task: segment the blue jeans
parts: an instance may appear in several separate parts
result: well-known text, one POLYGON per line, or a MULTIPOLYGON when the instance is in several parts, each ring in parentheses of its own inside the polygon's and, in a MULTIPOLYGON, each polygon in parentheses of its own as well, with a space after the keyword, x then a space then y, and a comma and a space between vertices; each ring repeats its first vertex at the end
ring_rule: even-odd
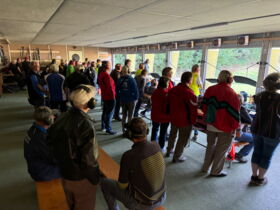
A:
POLYGON ((130 209, 131 210, 152 210, 164 203, 164 202, 166 198, 166 192, 157 202, 150 206, 142 204, 134 198, 132 194, 130 193, 128 189, 124 190, 120 189, 118 185, 118 182, 110 179, 104 178, 102 179, 101 180, 101 188, 105 199, 107 203, 108 207, 109 210, 120 210, 119 205, 118 207, 117 200, 118 200, 124 204, 126 208, 130 209))
POLYGON ((112 121, 115 105, 115 100, 103 100, 103 108, 102 117, 101 122, 102 120, 102 129, 106 129, 106 131, 111 131, 112 129, 112 121))
POLYGON ((241 137, 234 139, 237 140, 239 142, 248 142, 249 144, 243 147, 237 154, 238 155, 243 156, 241 157, 246 156, 250 153, 250 151, 253 149, 254 145, 253 137, 251 133, 242 133, 241 137))
POLYGON ((273 154, 279 143, 279 140, 269 138, 261 136, 254 135, 254 151, 252 157, 252 163, 256 164, 260 167, 264 169, 268 169, 270 165, 273 154))
POLYGON ((158 123, 153 121, 152 126, 151 142, 152 141, 157 141, 159 144, 162 150, 164 148, 166 139, 167 139, 167 131, 169 124, 170 123, 158 123), (160 134, 158 139, 158 133, 160 127, 160 134))

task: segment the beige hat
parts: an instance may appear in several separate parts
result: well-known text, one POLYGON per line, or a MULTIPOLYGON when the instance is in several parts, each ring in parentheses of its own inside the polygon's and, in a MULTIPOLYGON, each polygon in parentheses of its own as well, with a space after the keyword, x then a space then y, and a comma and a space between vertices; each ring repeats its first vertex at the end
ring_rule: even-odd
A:
POLYGON ((71 92, 70 97, 70 99, 74 105, 74 106, 79 107, 81 107, 87 104, 90 99, 96 95, 96 90, 93 86, 89 85, 80 85, 79 88, 78 88, 71 92))

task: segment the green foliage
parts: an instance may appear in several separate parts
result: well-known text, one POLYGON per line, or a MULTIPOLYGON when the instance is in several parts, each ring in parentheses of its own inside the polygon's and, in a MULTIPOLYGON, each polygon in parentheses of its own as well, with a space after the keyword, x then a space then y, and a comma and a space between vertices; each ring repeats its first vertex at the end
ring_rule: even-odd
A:
POLYGON ((191 71, 191 69, 194 64, 198 64, 198 61, 201 60, 202 56, 202 51, 200 50, 189 50, 187 51, 180 51, 178 64, 176 73, 176 77, 180 78, 182 73, 186 71, 191 71))
POLYGON ((160 76, 164 67, 165 68, 167 64, 167 60, 166 53, 156 53, 154 57, 154 64, 153 69, 154 73, 158 73, 160 76))
POLYGON ((135 65, 135 70, 138 70, 139 68, 139 64, 142 63, 143 63, 143 59, 142 54, 136 54, 135 65))
POLYGON ((114 56, 114 65, 120 63, 123 67, 126 58, 127 57, 123 54, 116 54, 112 55, 114 56))

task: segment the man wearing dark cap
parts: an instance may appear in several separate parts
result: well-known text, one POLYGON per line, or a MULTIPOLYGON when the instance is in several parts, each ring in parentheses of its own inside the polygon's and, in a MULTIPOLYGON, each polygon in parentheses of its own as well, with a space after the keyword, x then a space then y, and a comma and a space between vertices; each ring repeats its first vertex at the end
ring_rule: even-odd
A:
POLYGON ((104 197, 108 205, 108 209, 113 210, 118 210, 120 209, 116 201, 119 200, 129 209, 142 210, 151 210, 161 205, 166 200, 165 177, 165 164, 161 149, 157 143, 147 141, 148 129, 147 125, 143 119, 139 118, 133 118, 126 128, 126 137, 134 143, 131 149, 124 153, 121 160, 119 177, 118 181, 104 178, 101 182, 101 186, 104 197))

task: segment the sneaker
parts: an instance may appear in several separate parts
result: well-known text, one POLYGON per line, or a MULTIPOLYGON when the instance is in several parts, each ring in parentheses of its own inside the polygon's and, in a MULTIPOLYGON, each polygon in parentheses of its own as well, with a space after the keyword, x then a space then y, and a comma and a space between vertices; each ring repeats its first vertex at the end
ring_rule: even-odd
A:
POLYGON ((227 172, 223 171, 218 174, 210 174, 211 177, 223 177, 227 176, 227 172))
POLYGON ((178 159, 174 159, 174 157, 172 161, 174 163, 179 163, 184 162, 187 158, 183 156, 179 157, 178 159))
POLYGON ((253 176, 252 174, 251 179, 249 184, 252 185, 257 185, 258 177, 259 176, 253 176))
POLYGON ((257 182, 256 180, 256 185, 258 186, 262 186, 266 184, 267 184, 268 180, 265 176, 264 178, 260 179, 258 178, 257 182))
POLYGON ((106 132, 106 129, 105 128, 101 128, 101 130, 99 131, 106 132))
POLYGON ((194 135, 191 140, 195 142, 198 140, 198 135, 194 135))
POLYGON ((112 130, 107 130, 106 133, 112 135, 118 134, 117 133, 117 132, 112 130))
POLYGON ((248 161, 246 158, 240 155, 236 154, 235 156, 235 160, 236 160, 240 163, 247 163, 248 161))

